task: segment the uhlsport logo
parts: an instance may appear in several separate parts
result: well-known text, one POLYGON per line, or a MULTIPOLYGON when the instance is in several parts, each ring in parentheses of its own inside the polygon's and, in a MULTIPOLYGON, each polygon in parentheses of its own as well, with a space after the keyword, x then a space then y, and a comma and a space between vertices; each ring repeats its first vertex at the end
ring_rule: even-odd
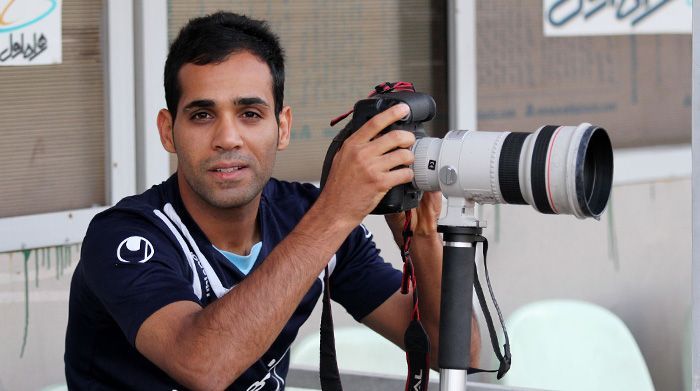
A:
POLYGON ((154 248, 150 241, 140 236, 131 236, 121 242, 118 247, 117 252, 117 258, 124 263, 145 263, 153 257, 154 253, 154 248))

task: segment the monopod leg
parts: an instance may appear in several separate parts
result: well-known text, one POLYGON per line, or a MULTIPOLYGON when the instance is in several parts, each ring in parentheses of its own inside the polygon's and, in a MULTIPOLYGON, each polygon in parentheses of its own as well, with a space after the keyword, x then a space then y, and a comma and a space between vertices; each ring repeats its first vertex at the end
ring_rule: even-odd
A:
POLYGON ((440 391, 465 391, 467 372, 470 360, 473 279, 476 245, 476 235, 480 235, 482 228, 440 226, 439 231, 443 233, 443 262, 441 296, 439 354, 438 361, 440 369, 440 391))

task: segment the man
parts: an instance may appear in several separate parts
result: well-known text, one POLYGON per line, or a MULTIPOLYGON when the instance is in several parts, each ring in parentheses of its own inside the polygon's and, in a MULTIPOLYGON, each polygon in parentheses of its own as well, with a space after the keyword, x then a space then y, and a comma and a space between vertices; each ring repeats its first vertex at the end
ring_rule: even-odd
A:
MULTIPOLYGON (((81 258, 72 280, 65 360, 68 386, 77 389, 232 389, 241 390, 282 389, 289 364, 288 348, 322 292, 321 275, 329 264, 331 295, 356 318, 400 346, 410 318, 411 296, 398 293, 401 275, 384 262, 359 224, 391 187, 412 180, 412 169, 391 169, 413 163, 411 132, 394 131, 376 138, 382 129, 406 115, 406 105, 396 106, 374 117, 343 144, 336 157, 323 192, 312 186, 270 179, 277 151, 288 147, 292 122, 292 110, 283 104, 284 69, 282 49, 264 23, 229 13, 218 13, 190 21, 172 45, 165 67, 166 110, 160 110, 157 121, 163 147, 178 157, 178 172, 169 179, 138 196, 129 197, 94 218, 85 237, 81 258)), ((427 195, 419 208, 412 251, 419 283, 423 320, 432 342, 434 361, 437 355, 441 244, 436 228, 440 202, 439 194, 427 195)), ((393 217, 389 221, 396 237, 400 236, 401 218, 393 217)))

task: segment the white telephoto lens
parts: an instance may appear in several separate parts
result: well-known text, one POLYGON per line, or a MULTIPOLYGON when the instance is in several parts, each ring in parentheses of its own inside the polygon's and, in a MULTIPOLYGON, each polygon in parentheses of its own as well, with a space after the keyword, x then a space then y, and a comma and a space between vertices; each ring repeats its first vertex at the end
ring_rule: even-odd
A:
POLYGON ((604 129, 585 123, 578 126, 544 126, 532 134, 526 133, 468 131, 461 130, 448 132, 444 139, 426 137, 418 140, 413 148, 415 154, 414 173, 414 185, 421 190, 430 191, 440 190, 447 197, 462 197, 472 202, 495 204, 501 203, 530 204, 541 213, 558 214, 570 214, 580 218, 591 217, 598 218, 605 209, 611 191, 613 166, 612 149, 609 137, 604 129))

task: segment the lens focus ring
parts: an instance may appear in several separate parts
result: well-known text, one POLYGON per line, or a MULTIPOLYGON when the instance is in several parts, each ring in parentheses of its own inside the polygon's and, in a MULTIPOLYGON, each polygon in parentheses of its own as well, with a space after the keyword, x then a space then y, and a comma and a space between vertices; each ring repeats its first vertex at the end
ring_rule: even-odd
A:
POLYGON ((429 137, 424 137, 417 140, 414 149, 415 160, 413 165, 414 173, 414 183, 417 188, 424 191, 436 191, 440 190, 438 176, 438 160, 440 152, 440 147, 442 143, 441 139, 429 137))
POLYGON ((526 133, 512 132, 505 137, 500 153, 498 170, 500 191, 504 201, 511 204, 528 204, 523 197, 519 182, 519 173, 520 157, 523 145, 530 133, 526 133))
POLYGON ((534 205, 539 212, 549 214, 555 213, 550 204, 548 198, 546 170, 547 172, 547 154, 550 142, 554 133, 559 126, 550 125, 542 128, 537 137, 532 155, 531 174, 531 182, 534 205))

